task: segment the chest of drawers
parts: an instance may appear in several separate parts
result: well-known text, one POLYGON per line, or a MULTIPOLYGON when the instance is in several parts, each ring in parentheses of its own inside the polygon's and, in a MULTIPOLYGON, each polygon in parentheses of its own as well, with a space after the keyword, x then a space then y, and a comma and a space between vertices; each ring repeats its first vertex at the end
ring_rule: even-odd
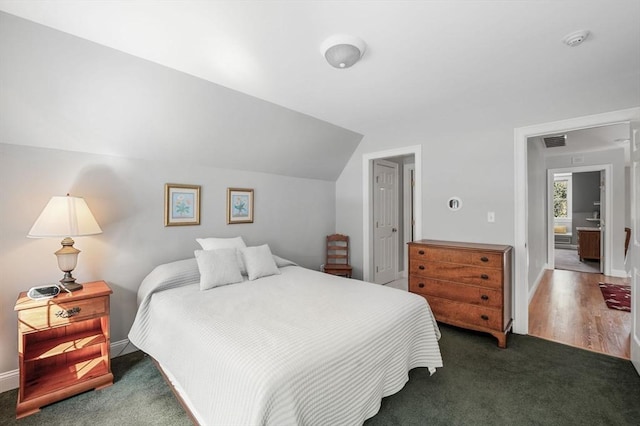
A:
POLYGON ((498 339, 498 345, 502 348, 506 347, 506 336, 511 327, 512 320, 511 299, 511 272, 512 246, 427 240, 421 240, 409 243, 409 291, 421 295, 427 299, 437 321, 469 329, 489 333, 498 339))

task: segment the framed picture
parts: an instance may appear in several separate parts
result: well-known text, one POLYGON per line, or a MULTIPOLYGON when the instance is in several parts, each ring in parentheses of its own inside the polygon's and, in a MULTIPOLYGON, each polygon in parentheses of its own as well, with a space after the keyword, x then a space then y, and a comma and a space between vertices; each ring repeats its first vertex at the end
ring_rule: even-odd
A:
POLYGON ((227 188, 227 224, 246 223, 253 223, 254 211, 254 189, 236 188, 227 188))
POLYGON ((200 225, 200 186, 193 185, 171 184, 165 184, 165 226, 173 226, 196 225, 200 225))

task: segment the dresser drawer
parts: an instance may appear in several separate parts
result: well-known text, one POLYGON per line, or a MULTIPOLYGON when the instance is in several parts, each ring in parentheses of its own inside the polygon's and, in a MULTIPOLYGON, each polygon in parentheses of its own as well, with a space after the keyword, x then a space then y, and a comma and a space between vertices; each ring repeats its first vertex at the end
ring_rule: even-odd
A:
POLYGON ((415 260, 410 263, 410 275, 451 281, 455 281, 487 287, 501 289, 503 284, 503 272, 502 270, 463 265, 451 263, 420 261, 415 260))
POLYGON ((499 269, 503 267, 503 257, 502 253, 487 252, 468 250, 462 250, 450 248, 428 247, 415 245, 411 245, 409 249, 409 256, 414 259, 463 264, 495 268, 499 269))
POLYGON ((52 301, 46 305, 26 309, 18 311, 18 316, 19 330, 24 333, 31 331, 61 326, 71 323, 101 316, 108 314, 109 300, 109 296, 104 296, 65 302, 66 301, 52 301))
POLYGON ((432 296, 426 296, 429 304, 437 320, 455 325, 470 325, 497 330, 503 330, 503 321, 501 309, 492 309, 492 308, 452 301, 432 296))
POLYGON ((503 295, 501 290, 496 290, 488 288, 464 285, 453 282, 435 280, 421 277, 411 276, 409 279, 409 291, 418 294, 432 296, 467 303, 496 308, 501 308, 503 304, 503 295))

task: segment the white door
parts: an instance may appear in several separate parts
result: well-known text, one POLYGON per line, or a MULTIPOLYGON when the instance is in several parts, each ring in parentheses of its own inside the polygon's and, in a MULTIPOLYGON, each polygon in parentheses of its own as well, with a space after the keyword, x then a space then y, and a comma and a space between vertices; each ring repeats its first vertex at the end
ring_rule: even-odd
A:
POLYGON ((374 253, 374 282, 378 284, 385 284, 396 279, 397 270, 398 248, 398 164, 383 160, 374 160, 373 218, 374 253))
POLYGON ((631 187, 631 194, 632 234, 627 261, 630 262, 631 278, 631 310, 632 320, 631 343, 631 360, 637 371, 640 375, 640 228, 640 122, 631 122, 631 138, 630 142, 632 178, 631 187))
POLYGON ((610 260, 605 258, 605 243, 604 245, 605 237, 605 233, 607 232, 606 225, 606 192, 605 178, 606 174, 605 170, 600 170, 600 209, 599 207, 600 214, 600 243, 600 273, 604 273, 605 269, 605 262, 608 262, 610 260))

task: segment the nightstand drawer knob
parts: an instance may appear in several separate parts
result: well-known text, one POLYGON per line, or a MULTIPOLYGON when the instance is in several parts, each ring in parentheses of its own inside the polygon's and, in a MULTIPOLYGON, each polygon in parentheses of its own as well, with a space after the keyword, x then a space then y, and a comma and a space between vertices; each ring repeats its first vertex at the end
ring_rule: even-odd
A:
POLYGON ((481 278, 485 280, 489 279, 489 276, 487 274, 483 274, 482 273, 481 278))
POLYGON ((425 254, 424 250, 420 250, 419 249, 418 254, 423 255, 425 254))
POLYGON ((73 307, 73 308, 66 310, 61 310, 55 313, 56 317, 65 318, 69 318, 74 316, 80 313, 81 309, 80 307, 73 307))
POLYGON ((488 262, 489 260, 486 256, 482 256, 480 260, 483 262, 488 262))
POLYGON ((487 315, 481 315, 481 319, 487 321, 489 318, 487 315))
POLYGON ((488 300, 489 298, 489 296, 487 295, 481 295, 481 299, 484 300, 488 300))
POLYGON ((420 288, 424 288, 425 284, 424 286, 424 283, 419 283, 418 286, 420 288))
POLYGON ((424 270, 425 268, 425 266, 423 265, 419 265, 419 267, 417 267, 421 270, 424 270))

